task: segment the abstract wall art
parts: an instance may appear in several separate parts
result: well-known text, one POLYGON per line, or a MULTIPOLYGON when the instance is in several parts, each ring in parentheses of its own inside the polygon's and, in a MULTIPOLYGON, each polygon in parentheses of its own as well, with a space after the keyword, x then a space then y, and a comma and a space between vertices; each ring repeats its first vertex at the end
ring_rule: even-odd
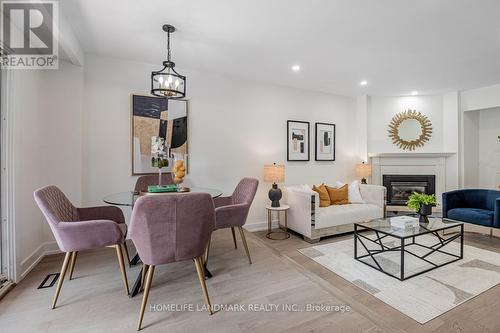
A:
POLYGON ((310 140, 309 131, 309 122, 287 120, 287 161, 309 161, 310 140))
MULTIPOLYGON (((133 94, 131 97, 131 111, 132 117, 131 121, 132 161, 132 174, 135 175, 157 173, 158 169, 153 167, 151 161, 151 137, 158 136, 165 139, 165 146, 169 148, 170 156, 187 161, 188 147, 187 122, 188 121, 187 100, 169 100, 162 98, 144 95, 133 94)), ((171 172, 172 164, 167 167, 161 169, 166 172, 171 172)))
POLYGON ((335 124, 323 123, 315 123, 315 161, 335 161, 335 124))

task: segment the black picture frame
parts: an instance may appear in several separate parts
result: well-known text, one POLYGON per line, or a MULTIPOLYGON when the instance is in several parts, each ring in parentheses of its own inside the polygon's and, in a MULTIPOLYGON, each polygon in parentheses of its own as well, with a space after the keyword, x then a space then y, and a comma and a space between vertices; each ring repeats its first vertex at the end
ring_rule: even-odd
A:
MULTIPOLYGON (((305 121, 287 120, 287 161, 300 161, 305 162, 310 161, 310 123, 305 121), (307 155, 307 158, 293 158, 293 157, 290 150, 290 133, 291 125, 293 125, 294 124, 300 124, 299 126, 305 127, 303 126, 307 124, 306 132, 304 135, 303 142, 304 140, 304 147, 303 145, 304 151, 307 146, 307 153, 304 152, 304 155, 307 155)), ((294 146, 293 144, 292 147, 294 146)))
POLYGON ((335 150, 336 144, 336 125, 334 124, 328 123, 316 122, 315 125, 315 161, 335 161, 336 149, 335 150), (318 132, 318 128, 319 126, 330 127, 330 125, 333 133, 331 140, 332 140, 332 150, 331 157, 327 157, 327 158, 320 156, 319 155, 319 151, 318 132))

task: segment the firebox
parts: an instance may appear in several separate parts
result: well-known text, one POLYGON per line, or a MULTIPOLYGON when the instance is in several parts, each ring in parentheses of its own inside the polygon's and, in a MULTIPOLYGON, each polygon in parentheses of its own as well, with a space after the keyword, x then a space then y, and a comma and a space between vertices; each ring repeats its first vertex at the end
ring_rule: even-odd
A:
POLYGON ((414 192, 426 194, 435 194, 435 175, 383 175, 383 184, 387 190, 387 205, 406 205, 409 196, 414 192))

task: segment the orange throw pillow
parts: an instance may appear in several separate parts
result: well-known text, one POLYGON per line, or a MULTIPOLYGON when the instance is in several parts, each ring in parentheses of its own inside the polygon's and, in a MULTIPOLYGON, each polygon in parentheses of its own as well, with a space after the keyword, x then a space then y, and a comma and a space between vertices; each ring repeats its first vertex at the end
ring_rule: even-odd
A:
POLYGON ((334 188, 332 187, 326 186, 327 192, 330 198, 330 204, 333 205, 340 205, 349 204, 348 197, 348 185, 346 184, 338 188, 334 188))
POLYGON ((314 184, 312 190, 318 193, 319 195, 320 201, 319 206, 322 207, 326 207, 330 206, 330 204, 331 200, 326 187, 323 183, 322 185, 321 185, 317 187, 314 184))

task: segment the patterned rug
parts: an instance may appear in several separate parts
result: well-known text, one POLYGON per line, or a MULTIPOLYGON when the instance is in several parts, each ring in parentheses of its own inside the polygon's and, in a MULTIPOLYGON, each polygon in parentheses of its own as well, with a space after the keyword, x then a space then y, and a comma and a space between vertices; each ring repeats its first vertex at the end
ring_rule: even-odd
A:
MULTIPOLYGON (((403 281, 393 278, 354 259, 354 241, 351 239, 302 249, 298 251, 315 261, 389 305, 420 323, 425 323, 482 293, 500 283, 500 254, 470 246, 464 246, 464 258, 455 262, 403 281)), ((396 251, 377 255, 377 262, 387 271, 397 275, 400 270, 400 252, 396 251)), ((407 253, 405 257, 405 275, 409 276, 412 272, 431 267, 430 264, 407 253)), ((444 253, 435 252, 426 258, 435 263, 448 261, 451 257, 444 253)), ((442 249, 450 253, 459 253, 460 246, 459 242, 452 242, 442 249)), ((416 254, 426 254, 427 249, 405 243, 405 248, 416 254)), ((419 236, 419 241, 430 246, 436 243, 437 237, 427 236, 419 236)), ((399 240, 387 237, 382 243, 392 247, 399 244, 399 240)), ((358 256, 367 253, 358 242, 358 256)), ((367 245, 368 249, 375 249, 376 245, 367 245)), ((367 257, 366 261, 372 264, 371 258, 367 257)), ((365 234, 371 238, 374 236, 365 234)))

